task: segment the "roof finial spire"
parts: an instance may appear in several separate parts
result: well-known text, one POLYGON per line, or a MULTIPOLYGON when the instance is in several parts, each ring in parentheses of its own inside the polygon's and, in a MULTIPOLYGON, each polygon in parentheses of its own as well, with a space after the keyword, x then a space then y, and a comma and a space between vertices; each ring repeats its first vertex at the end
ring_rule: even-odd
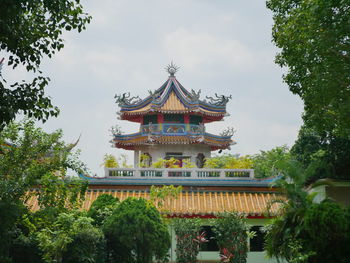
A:
POLYGON ((165 68, 168 73, 169 73, 171 77, 173 77, 177 71, 178 71, 180 67, 176 66, 173 62, 172 60, 171 63, 165 68))

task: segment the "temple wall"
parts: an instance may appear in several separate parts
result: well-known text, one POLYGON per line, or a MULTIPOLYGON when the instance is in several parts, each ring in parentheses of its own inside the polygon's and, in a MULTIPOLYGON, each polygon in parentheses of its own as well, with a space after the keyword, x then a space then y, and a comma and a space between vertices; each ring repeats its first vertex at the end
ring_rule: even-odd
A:
MULTIPOLYGON (((267 258, 265 253, 264 251, 260 252, 255 252, 249 251, 247 257, 247 263, 277 263, 277 259, 271 259, 267 258)), ((200 251, 198 256, 197 258, 199 263, 216 263, 220 261, 219 251, 215 252, 216 251, 200 251)), ((171 263, 175 263, 176 261, 176 240, 174 230, 171 226, 170 228, 170 232, 172 241, 171 248, 169 252, 170 256, 170 261, 171 263)), ((266 225, 269 221, 269 219, 249 219, 248 218, 247 223, 252 226, 257 225, 262 226, 266 225)), ((207 225, 210 221, 206 222, 206 220, 203 220, 203 225, 207 225)))

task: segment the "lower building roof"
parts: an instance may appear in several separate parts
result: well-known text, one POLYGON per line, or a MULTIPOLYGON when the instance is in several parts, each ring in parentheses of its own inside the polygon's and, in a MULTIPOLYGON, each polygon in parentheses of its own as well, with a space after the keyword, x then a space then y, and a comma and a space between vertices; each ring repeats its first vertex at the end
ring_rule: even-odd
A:
MULTIPOLYGON (((169 197, 164 200, 164 204, 161 208, 161 211, 171 217, 215 217, 218 213, 225 212, 230 212, 234 211, 246 214, 249 217, 269 217, 274 215, 277 213, 278 205, 276 204, 271 205, 273 200, 280 198, 279 194, 275 192, 221 191, 197 191, 185 190, 180 193, 177 199, 169 197), (269 214, 267 209, 270 206, 269 214)), ((132 190, 120 189, 119 190, 113 189, 91 189, 86 192, 85 200, 82 206, 83 209, 88 210, 93 202, 100 195, 105 194, 109 194, 117 198, 122 201, 129 197, 149 199, 150 196, 149 191, 133 189, 132 190)), ((28 199, 27 205, 33 210, 37 210, 39 209, 37 197, 34 195, 28 199)))

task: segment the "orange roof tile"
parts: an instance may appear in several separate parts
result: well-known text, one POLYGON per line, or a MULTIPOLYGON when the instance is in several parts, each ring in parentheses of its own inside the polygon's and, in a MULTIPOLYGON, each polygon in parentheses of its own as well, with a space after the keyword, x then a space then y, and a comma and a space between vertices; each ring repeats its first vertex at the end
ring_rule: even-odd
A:
MULTIPOLYGON (((247 192, 230 192, 214 191, 204 192, 182 191, 177 199, 167 198, 164 202, 162 209, 164 211, 171 216, 198 215, 215 215, 216 213, 234 211, 244 213, 250 216, 261 216, 266 214, 269 203, 273 200, 277 198, 278 194, 274 193, 260 192, 251 193, 247 192)), ((142 198, 149 199, 149 192, 145 191, 135 190, 89 190, 86 194, 82 209, 87 210, 100 194, 109 194, 115 197, 118 197, 120 201, 122 201, 129 197, 142 198)), ((27 205, 34 211, 39 209, 38 202, 36 196, 32 196, 27 202, 27 205)), ((278 205, 274 204, 270 209, 270 213, 275 214, 277 213, 278 205)))
POLYGON ((160 109, 162 111, 184 111, 188 110, 188 107, 185 107, 180 101, 177 97, 174 91, 173 90, 170 94, 168 99, 160 109))

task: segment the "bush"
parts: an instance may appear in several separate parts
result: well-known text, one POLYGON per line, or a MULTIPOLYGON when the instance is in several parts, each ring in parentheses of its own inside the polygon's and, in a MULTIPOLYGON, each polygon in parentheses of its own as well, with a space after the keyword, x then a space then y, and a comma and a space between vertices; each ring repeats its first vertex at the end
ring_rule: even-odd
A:
POLYGON ((110 257, 109 260, 122 263, 147 263, 151 262, 153 257, 159 260, 163 260, 167 258, 168 252, 171 242, 167 226, 163 222, 160 214, 154 205, 144 199, 140 199, 128 198, 119 204, 115 209, 110 217, 108 217, 103 226, 103 230, 107 241, 107 246, 110 257))

